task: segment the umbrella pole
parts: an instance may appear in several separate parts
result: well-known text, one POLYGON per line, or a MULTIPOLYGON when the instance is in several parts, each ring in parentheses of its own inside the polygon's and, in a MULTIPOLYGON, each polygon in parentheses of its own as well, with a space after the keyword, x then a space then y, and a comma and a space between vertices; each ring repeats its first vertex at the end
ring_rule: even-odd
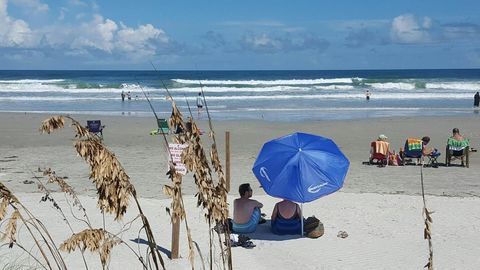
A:
POLYGON ((304 233, 304 225, 303 210, 303 203, 301 203, 301 237, 303 237, 304 233))

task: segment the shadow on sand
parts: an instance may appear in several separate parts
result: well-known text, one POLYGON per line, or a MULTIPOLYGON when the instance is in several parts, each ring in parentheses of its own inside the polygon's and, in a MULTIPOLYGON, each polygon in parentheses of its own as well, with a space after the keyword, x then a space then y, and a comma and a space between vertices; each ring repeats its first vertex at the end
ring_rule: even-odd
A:
POLYGON ((253 240, 261 240, 276 241, 280 241, 297 239, 301 238, 300 232, 296 235, 277 235, 272 233, 271 228, 271 221, 267 219, 267 222, 263 224, 258 225, 256 230, 254 233, 246 234, 249 237, 253 240))
MULTIPOLYGON (((171 251, 165 248, 158 245, 157 244, 157 249, 161 252, 165 254, 168 258, 171 258, 171 251)), ((148 241, 140 238, 135 238, 137 239, 133 239, 129 240, 131 241, 138 244, 143 244, 148 245, 149 243, 148 241)))

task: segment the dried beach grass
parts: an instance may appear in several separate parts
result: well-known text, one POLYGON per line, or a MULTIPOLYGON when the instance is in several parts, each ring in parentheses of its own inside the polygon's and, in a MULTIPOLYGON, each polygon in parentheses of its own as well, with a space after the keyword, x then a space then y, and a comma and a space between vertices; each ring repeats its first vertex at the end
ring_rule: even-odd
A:
MULTIPOLYGON (((9 241, 9 247, 12 248, 16 238, 15 236, 17 225, 17 220, 20 214, 18 210, 14 208, 14 212, 11 215, 5 231, 0 238, 0 242, 7 240, 9 241)), ((7 187, 0 183, 0 200, 1 198, 0 206, 0 222, 4 219, 6 215, 8 206, 14 203, 18 203, 17 199, 11 192, 7 187)))
MULTIPOLYGON (((40 130, 41 132, 50 134, 54 130, 64 127, 65 118, 71 120, 71 125, 75 133, 76 138, 74 145, 77 152, 90 166, 90 173, 89 177, 95 185, 98 197, 97 206, 104 212, 114 215, 115 220, 121 219, 125 213, 129 205, 130 198, 133 198, 141 217, 148 241, 149 249, 148 253, 156 269, 159 269, 159 263, 163 269, 165 269, 163 260, 159 252, 150 226, 148 220, 144 214, 139 203, 134 186, 130 183, 130 179, 114 154, 107 149, 99 139, 91 133, 77 121, 68 116, 55 116, 43 121, 40 130)), ((105 247, 105 251, 110 251, 114 245, 110 244, 105 247)))
POLYGON ((110 254, 113 246, 120 244, 122 241, 111 235, 106 231, 102 229, 86 229, 78 233, 74 234, 68 239, 63 242, 60 246, 60 250, 63 251, 70 252, 74 251, 78 248, 81 250, 88 250, 92 252, 98 252, 103 267, 107 267, 106 266, 110 258, 110 254))
POLYGON ((424 230, 424 239, 428 239, 429 251, 429 256, 428 261, 424 268, 428 268, 428 270, 433 270, 433 252, 432 233, 431 235, 432 230, 432 226, 433 220, 431 217, 432 212, 428 211, 426 204, 425 194, 424 183, 423 170, 424 164, 424 160, 422 159, 422 165, 420 170, 422 195, 423 203, 423 214, 425 227, 424 230))
POLYGON ((47 170, 41 170, 39 167, 39 171, 43 173, 44 176, 48 176, 48 180, 47 183, 52 184, 57 184, 62 192, 70 196, 73 200, 73 206, 79 207, 78 208, 78 209, 84 212, 84 216, 88 219, 87 214, 86 216, 86 211, 76 193, 72 187, 61 177, 57 176, 55 172, 50 168, 45 169, 47 170))
POLYGON ((15 234, 17 230, 17 220, 20 216, 20 214, 18 210, 16 208, 15 210, 12 214, 6 228, 6 230, 2 237, 1 239, 0 237, 0 241, 4 241, 7 239, 8 239, 10 248, 13 247, 14 244, 16 240, 15 234))
MULTIPOLYGON (((175 135, 174 139, 175 143, 186 144, 189 146, 182 152, 182 160, 186 167, 188 172, 193 172, 198 191, 196 195, 197 199, 197 206, 201 206, 206 210, 204 214, 209 227, 210 245, 210 269, 212 268, 213 262, 213 258, 212 247, 213 243, 212 236, 212 224, 227 224, 228 212, 226 182, 217 149, 212 124, 209 116, 210 133, 209 134, 213 141, 210 158, 213 169, 217 175, 217 185, 215 183, 210 164, 203 147, 201 141, 200 131, 192 117, 189 117, 189 129, 184 121, 181 113, 178 109, 172 98, 172 113, 168 124, 173 127, 180 127, 185 132, 175 135)), ((164 190, 166 194, 172 197, 171 211, 173 216, 183 219, 185 215, 185 211, 183 207, 183 199, 181 196, 181 180, 177 180, 178 174, 170 168, 169 174, 171 177, 174 186, 165 186, 164 190)), ((229 244, 229 232, 226 231, 224 237, 227 246, 226 255, 223 247, 221 253, 224 269, 226 263, 228 268, 232 270, 231 251, 229 244), (227 263, 224 259, 227 258, 227 263)), ((191 240, 191 236, 187 227, 187 233, 190 251, 189 256, 193 269, 193 244, 191 240)), ((222 243, 219 233, 219 242, 222 243)))
POLYGON ((10 206, 13 211, 7 224, 5 232, 1 234, 0 242, 8 240, 8 245, 11 249, 15 244, 23 250, 44 268, 52 269, 52 263, 55 263, 58 269, 66 269, 65 263, 48 231, 45 227, 13 194, 6 186, 0 183, 0 198, 2 201, 0 204, 1 220, 5 218, 7 209, 10 206), (37 248, 45 262, 47 265, 42 264, 32 253, 28 251, 21 245, 16 242, 17 236, 16 238, 18 220, 20 220, 23 225, 27 230, 37 248))
POLYGON ((64 127, 65 118, 71 119, 76 139, 74 145, 78 153, 90 166, 90 178, 95 185, 97 190, 98 198, 97 206, 103 211, 115 215, 115 219, 120 219, 125 213, 129 203, 129 198, 134 191, 133 187, 129 181, 129 177, 125 172, 123 168, 112 152, 106 149, 100 140, 92 134, 78 122, 72 118, 67 116, 54 116, 42 122, 41 131, 48 134, 57 129, 64 127))

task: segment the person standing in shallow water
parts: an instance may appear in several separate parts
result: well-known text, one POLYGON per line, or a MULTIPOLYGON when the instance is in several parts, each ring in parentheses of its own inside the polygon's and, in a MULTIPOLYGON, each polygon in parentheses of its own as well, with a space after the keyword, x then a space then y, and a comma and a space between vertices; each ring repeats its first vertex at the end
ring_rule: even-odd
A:
POLYGON ((197 109, 198 113, 198 118, 200 118, 201 111, 203 110, 203 106, 204 106, 201 94, 199 91, 198 96, 196 100, 197 109))
POLYGON ((365 94, 367 102, 368 101, 370 100, 371 92, 370 94, 369 90, 366 90, 365 94))
POLYGON ((477 93, 474 95, 474 107, 479 107, 480 100, 480 96, 479 92, 475 92, 477 93))
POLYGON ((125 93, 126 92, 122 91, 121 95, 122 103, 125 99, 125 93))

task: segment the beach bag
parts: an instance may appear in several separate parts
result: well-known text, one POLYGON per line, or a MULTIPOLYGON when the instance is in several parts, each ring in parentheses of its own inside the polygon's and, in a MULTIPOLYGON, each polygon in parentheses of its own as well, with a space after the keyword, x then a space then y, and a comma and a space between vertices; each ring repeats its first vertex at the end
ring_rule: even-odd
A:
POLYGON ((394 166, 398 166, 397 157, 397 155, 393 154, 389 156, 389 165, 394 166))
POLYGON ((312 238, 316 238, 321 237, 324 233, 324 228, 323 223, 321 223, 319 219, 314 216, 312 216, 307 218, 304 222, 304 231, 307 237, 312 238))
POLYGON ((389 156, 389 165, 394 166, 398 166, 403 163, 402 162, 402 161, 399 154, 395 154, 395 153, 389 156))
POLYGON ((312 231, 318 226, 320 222, 319 219, 314 216, 312 216, 305 219, 304 224, 304 231, 307 235, 310 231, 312 231))
POLYGON ((319 225, 312 231, 307 234, 307 237, 312 238, 318 238, 322 236, 323 236, 324 232, 324 227, 323 223, 319 222, 319 225))

